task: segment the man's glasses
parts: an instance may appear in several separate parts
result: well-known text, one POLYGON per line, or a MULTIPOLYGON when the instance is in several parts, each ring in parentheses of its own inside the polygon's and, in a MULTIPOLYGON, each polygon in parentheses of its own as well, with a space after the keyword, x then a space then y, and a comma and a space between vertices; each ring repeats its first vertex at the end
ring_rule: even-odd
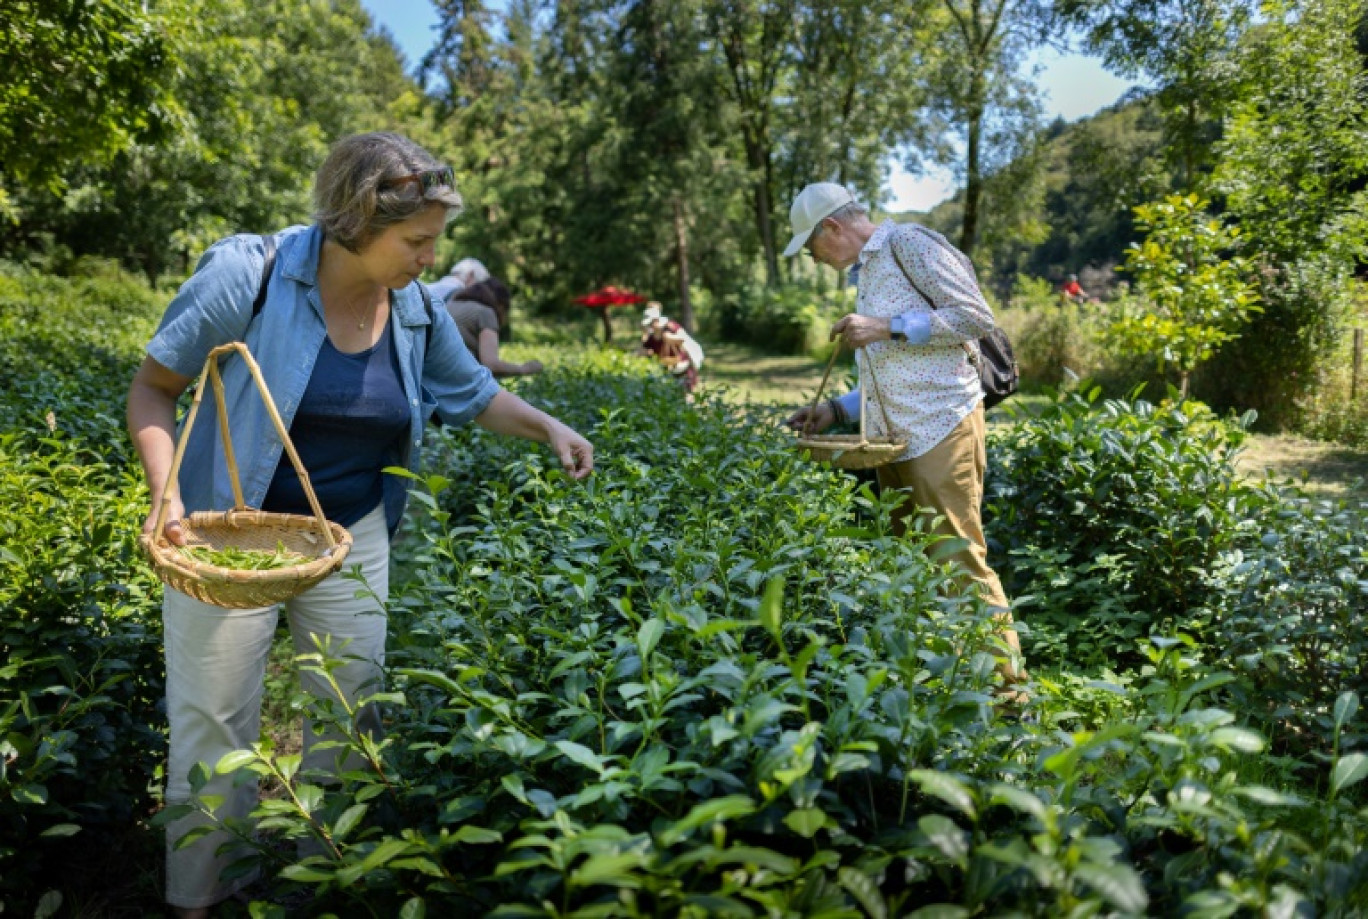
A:
POLYGON ((454 169, 448 165, 439 168, 386 180, 382 184, 388 188, 396 188, 411 183, 418 185, 424 195, 439 187, 454 187, 454 169))

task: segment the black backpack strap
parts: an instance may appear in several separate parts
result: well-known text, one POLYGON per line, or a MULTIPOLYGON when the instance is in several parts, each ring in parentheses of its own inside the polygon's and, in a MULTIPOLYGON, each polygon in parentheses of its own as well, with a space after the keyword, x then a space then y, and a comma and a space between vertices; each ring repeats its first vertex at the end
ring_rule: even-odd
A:
POLYGON ((256 318, 262 310, 266 301, 270 279, 273 272, 277 250, 276 238, 272 235, 262 235, 261 239, 264 247, 264 267, 258 291, 252 306, 252 319, 256 318))
MULTIPOLYGON (((891 237, 887 243, 889 249, 900 269, 913 288, 930 306, 934 310, 939 308, 933 299, 924 292, 898 254, 891 237)), ((979 362, 979 353, 969 346, 967 341, 961 343, 970 364, 977 366, 979 362)), ((939 243, 935 236, 928 235, 935 242, 939 243)))
POLYGON ((433 304, 430 293, 424 284, 418 282, 425 309, 426 314, 429 320, 425 334, 425 357, 426 355, 426 350, 430 348, 433 329, 435 322, 435 317, 433 304))

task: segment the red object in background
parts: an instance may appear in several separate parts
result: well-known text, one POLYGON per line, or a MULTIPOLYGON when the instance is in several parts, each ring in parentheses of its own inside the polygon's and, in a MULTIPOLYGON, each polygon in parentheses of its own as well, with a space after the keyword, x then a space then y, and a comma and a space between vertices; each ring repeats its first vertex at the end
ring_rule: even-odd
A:
POLYGON ((609 285, 585 295, 574 298, 573 302, 586 307, 600 309, 605 333, 605 343, 612 340, 612 328, 609 318, 608 309, 613 306, 638 304, 647 302, 648 298, 632 291, 609 285))

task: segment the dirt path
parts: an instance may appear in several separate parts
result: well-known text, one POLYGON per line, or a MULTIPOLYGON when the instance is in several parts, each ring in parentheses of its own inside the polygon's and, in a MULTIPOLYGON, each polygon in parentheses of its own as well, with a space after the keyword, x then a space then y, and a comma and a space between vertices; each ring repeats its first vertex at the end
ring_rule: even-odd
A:
MULTIPOLYGON (((724 388, 727 399, 785 405, 798 405, 812 398, 821 380, 824 365, 807 356, 779 356, 768 354, 748 346, 729 343, 708 344, 702 372, 704 386, 724 388)), ((832 380, 827 386, 836 385, 842 393, 846 388, 845 380, 832 380)), ((833 370, 833 378, 840 371, 833 370)))
POLYGON ((1337 444, 1314 441, 1288 435, 1256 435, 1251 437, 1237 462, 1242 472, 1248 476, 1256 478, 1268 473, 1278 480, 1294 479, 1311 493, 1334 498, 1351 497, 1368 500, 1368 451, 1357 450, 1337 444))
MULTIPOLYGON (((1368 451, 1286 435, 1257 435, 1252 435, 1237 463, 1243 474, 1255 479, 1266 472, 1279 480, 1294 479, 1312 493, 1329 497, 1357 497, 1368 501, 1368 451)), ((706 386, 725 386, 726 398, 793 407, 811 399, 821 379, 823 364, 807 356, 775 356, 747 346, 735 344, 710 344, 702 375, 706 386)), ((839 366, 829 386, 844 392, 848 385, 839 366)))

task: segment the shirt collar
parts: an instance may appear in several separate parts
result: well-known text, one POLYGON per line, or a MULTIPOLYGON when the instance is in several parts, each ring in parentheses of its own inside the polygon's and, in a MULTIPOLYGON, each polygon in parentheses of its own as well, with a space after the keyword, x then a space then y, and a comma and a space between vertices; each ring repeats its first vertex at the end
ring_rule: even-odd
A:
POLYGON ((848 284, 858 287, 859 279, 864 265, 870 256, 880 251, 887 239, 898 226, 896 222, 891 220, 887 220, 878 226, 870 238, 862 248, 855 263, 848 270, 848 284))
MULTIPOLYGON (((311 287, 316 287, 318 266, 324 235, 318 223, 294 232, 284 231, 291 236, 288 240, 283 238, 280 249, 281 269, 283 275, 311 287)), ((403 326, 427 326, 431 322, 417 283, 415 282, 400 290, 393 291, 391 302, 393 311, 403 326)))
POLYGON ((899 224, 889 218, 879 225, 861 250, 859 260, 862 264, 871 255, 881 250, 890 235, 898 228, 899 224))
POLYGON ((319 225, 315 224, 305 228, 291 228, 280 235, 280 258, 282 262, 281 272, 283 276, 310 286, 317 286, 317 273, 323 237, 323 233, 319 225))

